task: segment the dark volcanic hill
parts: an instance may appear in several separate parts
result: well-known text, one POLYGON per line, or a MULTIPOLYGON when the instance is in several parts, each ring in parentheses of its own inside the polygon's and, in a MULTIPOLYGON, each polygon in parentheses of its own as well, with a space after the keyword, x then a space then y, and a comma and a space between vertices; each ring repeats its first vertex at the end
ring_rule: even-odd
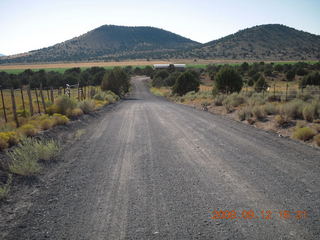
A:
POLYGON ((315 59, 320 59, 320 36, 301 31, 279 24, 269 24, 267 25, 262 25, 242 30, 234 34, 207 43, 201 46, 184 53, 180 52, 179 56, 183 58, 198 57, 196 58, 223 59, 247 59, 280 60, 292 60, 315 59))
POLYGON ((21 55, 11 56, 0 62, 41 62, 64 61, 76 61, 99 60, 112 60, 140 58, 145 58, 145 54, 150 54, 154 56, 179 49, 184 49, 196 46, 201 44, 165 30, 152 27, 131 27, 108 25, 104 25, 78 37, 72 39, 47 48, 33 51, 21 55))
POLYGON ((301 31, 279 24, 267 24, 245 29, 217 40, 212 41, 205 44, 201 44, 173 33, 161 29, 150 27, 131 27, 108 25, 104 25, 76 38, 60 43, 50 47, 12 56, 1 57, 0 63, 21 63, 44 62, 77 61, 86 61, 103 60, 114 61, 132 59, 165 59, 172 58, 183 59, 187 58, 192 59, 196 58, 205 59, 272 60, 311 60, 320 59, 320 36, 301 31))

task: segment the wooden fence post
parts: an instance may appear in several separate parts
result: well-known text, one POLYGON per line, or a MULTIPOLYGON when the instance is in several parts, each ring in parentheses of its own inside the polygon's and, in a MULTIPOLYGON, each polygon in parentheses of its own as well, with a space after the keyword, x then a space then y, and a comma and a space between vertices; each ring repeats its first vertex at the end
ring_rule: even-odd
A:
POLYGON ((5 105, 3 94, 2 87, 0 87, 1 95, 2 102, 3 110, 5 121, 6 122, 8 122, 7 117, 5 105))
POLYGON ((25 104, 24 99, 23 91, 22 87, 20 88, 21 92, 21 96, 23 108, 24 114, 26 114, 25 104))
POLYGON ((41 114, 40 105, 39 101, 38 96, 37 88, 35 88, 36 97, 38 109, 38 113, 41 114))
POLYGON ((54 94, 53 87, 50 87, 51 98, 51 102, 54 103, 54 94))
POLYGON ((16 123, 17 129, 20 125, 19 124, 17 113, 16 110, 16 106, 14 94, 14 90, 15 89, 11 88, 11 96, 12 104, 12 108, 14 119, 16 123))
POLYGON ((40 94, 42 103, 44 110, 45 113, 47 113, 46 108, 45 99, 44 101, 43 91, 42 84, 40 84, 40 94))
POLYGON ((49 102, 50 100, 49 89, 47 87, 47 98, 49 102))
POLYGON ((80 93, 79 82, 77 86, 78 102, 79 100, 80 102, 80 93))
POLYGON ((287 97, 288 89, 288 82, 286 86, 285 100, 286 101, 287 101, 287 97))
POLYGON ((30 84, 27 89, 27 92, 29 100, 30 114, 32 117, 34 113, 33 106, 32 97, 30 89, 30 84))

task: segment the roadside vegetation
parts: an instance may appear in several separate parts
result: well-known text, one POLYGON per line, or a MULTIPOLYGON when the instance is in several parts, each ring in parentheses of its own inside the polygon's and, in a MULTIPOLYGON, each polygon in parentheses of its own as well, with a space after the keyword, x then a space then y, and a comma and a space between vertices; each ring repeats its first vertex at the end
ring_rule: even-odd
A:
POLYGON ((260 62, 251 64, 245 62, 239 65, 209 65, 205 68, 187 68, 186 70, 164 69, 154 71, 151 76, 151 91, 156 95, 163 96, 173 101, 184 104, 192 105, 195 107, 218 114, 222 114, 227 115, 234 119, 247 123, 266 130, 274 131, 283 136, 288 136, 315 145, 320 146, 320 62, 312 63, 300 62, 289 64, 277 64, 260 62), (186 73, 192 73, 193 77, 182 83, 178 79, 186 73), (177 92, 175 86, 178 84, 185 91, 177 92), (199 85, 193 85, 194 81, 199 83, 199 85), (192 88, 188 88, 191 84, 192 88))
MULTIPOLYGON (((0 199, 5 199, 8 195, 11 186, 12 180, 18 177, 27 178, 32 178, 36 177, 46 165, 56 159, 60 151, 60 143, 53 139, 42 139, 38 134, 59 125, 66 125, 71 121, 77 119, 84 114, 89 114, 109 104, 117 102, 128 92, 130 87, 129 79, 129 74, 133 74, 133 69, 131 69, 117 67, 108 71, 104 71, 102 75, 98 77, 93 74, 89 75, 73 70, 66 75, 71 74, 78 81, 84 81, 86 76, 92 80, 94 85, 87 89, 89 92, 83 96, 70 93, 71 89, 56 96, 52 102, 48 93, 48 98, 43 101, 45 104, 41 109, 39 100, 33 103, 39 107, 38 112, 36 111, 31 115, 26 106, 23 106, 17 100, 16 109, 18 113, 24 107, 24 113, 17 115, 19 126, 13 117, 14 107, 8 103, 12 100, 11 96, 4 96, 2 106, 11 106, 5 109, 0 109, 2 113, 6 112, 7 119, 2 119, 0 123, 0 151, 2 151, 0 161, 0 199)), ((23 82, 23 84, 43 86, 44 81, 53 73, 46 73, 40 78, 35 77, 40 73, 34 75, 28 71, 20 76, 10 76, 10 81, 13 79, 24 81, 27 72, 31 77, 28 82, 23 82)), ((0 77, 0 81, 6 85, 6 82, 0 77)), ((26 105, 30 102, 21 102, 26 105)), ((77 134, 74 138, 78 139, 77 134)), ((9 87, 15 87, 11 84, 9 87)), ((78 91, 80 89, 78 84, 78 91)))

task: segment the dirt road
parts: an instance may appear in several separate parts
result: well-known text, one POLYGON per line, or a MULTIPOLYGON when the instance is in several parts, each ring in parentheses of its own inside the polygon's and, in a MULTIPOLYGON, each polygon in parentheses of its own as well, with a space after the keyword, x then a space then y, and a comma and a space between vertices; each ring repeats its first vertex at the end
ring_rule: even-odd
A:
POLYGON ((316 239, 320 234, 320 151, 311 147, 222 117, 199 111, 189 107, 168 102, 162 98, 151 95, 144 84, 143 78, 134 78, 133 83, 134 89, 131 97, 126 100, 93 124, 89 125, 85 135, 63 155, 65 163, 57 173, 52 175, 32 203, 28 212, 10 232, 5 239, 198 239, 316 239), (238 219, 211 219, 214 209, 236 211, 238 219), (242 210, 254 210, 256 219, 242 219, 242 210), (291 210, 290 219, 281 218, 279 211, 291 210), (309 216, 297 219, 297 211, 306 211, 309 216), (266 217, 270 215, 271 219, 261 219, 266 217))

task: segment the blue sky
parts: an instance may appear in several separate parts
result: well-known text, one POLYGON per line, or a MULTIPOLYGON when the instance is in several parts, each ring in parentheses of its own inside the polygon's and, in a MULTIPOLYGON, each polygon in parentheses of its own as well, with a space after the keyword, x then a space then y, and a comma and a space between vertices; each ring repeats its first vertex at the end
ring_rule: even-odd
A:
POLYGON ((159 1, 141 0, 130 1, 126 0, 111 1, 95 0, 88 1, 80 0, 0 0, 0 52, 8 55, 46 47, 82 34, 95 28, 105 24, 136 26, 152 26, 165 29, 203 43, 219 38, 238 31, 238 30, 257 25, 271 23, 279 23, 305 31, 320 35, 320 0, 270 0, 266 1, 248 0, 184 0, 163 0, 159 1))

